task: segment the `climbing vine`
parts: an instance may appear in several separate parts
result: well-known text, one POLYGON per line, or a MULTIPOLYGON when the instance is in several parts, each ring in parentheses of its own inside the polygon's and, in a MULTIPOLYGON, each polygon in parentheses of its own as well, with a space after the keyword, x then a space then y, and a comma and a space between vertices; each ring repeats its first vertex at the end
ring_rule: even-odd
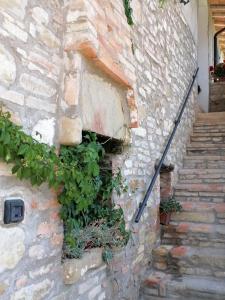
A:
POLYGON ((130 0, 123 0, 125 10, 125 14, 127 18, 127 21, 129 25, 133 25, 134 24, 133 20, 132 15, 133 10, 132 10, 130 2, 132 1, 130 0))
MULTIPOLYGON (((125 12, 126 18, 127 16, 127 21, 129 25, 133 25, 134 24, 133 19, 132 12, 133 14, 133 9, 131 7, 131 1, 133 0, 123 0, 125 12)), ((159 0, 159 3, 160 7, 163 7, 167 0, 159 0)))
POLYGON ((103 247, 106 249, 105 258, 110 258, 110 249, 114 246, 123 246, 128 242, 129 234, 125 228, 125 223, 122 209, 114 207, 111 203, 110 198, 114 189, 118 194, 126 190, 126 186, 123 181, 119 170, 114 176, 110 171, 105 170, 101 170, 101 161, 103 160, 105 153, 103 146, 98 142, 95 134, 87 134, 84 138, 83 143, 75 147, 62 146, 58 156, 55 148, 39 142, 30 136, 24 133, 21 127, 13 123, 10 119, 10 113, 0 110, 0 158, 6 162, 13 164, 12 171, 20 180, 26 179, 30 181, 32 185, 39 186, 46 181, 50 187, 56 189, 59 194, 58 199, 61 206, 60 216, 64 222, 65 234, 64 252, 66 257, 80 258, 85 250, 94 247, 103 247))

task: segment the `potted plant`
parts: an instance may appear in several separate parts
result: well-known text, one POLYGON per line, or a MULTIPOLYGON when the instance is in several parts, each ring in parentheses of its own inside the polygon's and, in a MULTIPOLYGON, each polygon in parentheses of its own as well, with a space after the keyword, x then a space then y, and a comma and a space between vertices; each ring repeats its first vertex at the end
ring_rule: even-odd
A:
POLYGON ((180 203, 173 197, 170 198, 166 200, 162 201, 161 200, 160 207, 160 224, 164 225, 168 225, 170 221, 172 213, 176 212, 180 212, 182 209, 182 207, 180 203))
POLYGON ((220 63, 215 66, 213 76, 215 81, 225 81, 225 62, 221 63, 220 63))

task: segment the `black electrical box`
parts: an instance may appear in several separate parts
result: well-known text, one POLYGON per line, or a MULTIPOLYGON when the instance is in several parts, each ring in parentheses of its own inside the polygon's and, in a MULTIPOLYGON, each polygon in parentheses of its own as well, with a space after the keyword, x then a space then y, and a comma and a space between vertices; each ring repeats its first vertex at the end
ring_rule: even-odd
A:
POLYGON ((23 221, 24 217, 24 201, 21 199, 14 199, 16 198, 12 199, 5 200, 4 205, 4 224, 18 223, 23 221))

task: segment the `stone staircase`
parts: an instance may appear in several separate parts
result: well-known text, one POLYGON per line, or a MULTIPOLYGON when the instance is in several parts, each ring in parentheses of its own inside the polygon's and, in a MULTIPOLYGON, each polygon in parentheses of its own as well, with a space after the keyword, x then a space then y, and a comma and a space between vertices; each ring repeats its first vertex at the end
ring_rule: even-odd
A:
POLYGON ((190 138, 190 143, 187 147, 187 154, 184 160, 184 166, 179 172, 179 178, 178 183, 175 189, 175 198, 180 201, 183 207, 183 212, 172 215, 172 221, 169 226, 162 226, 162 235, 161 246, 157 248, 153 251, 153 270, 147 275, 145 280, 142 285, 140 299, 144 300, 165 299, 193 300, 204 299, 216 299, 225 300, 225 113, 211 113, 207 114, 200 114, 193 128, 193 133, 190 138))

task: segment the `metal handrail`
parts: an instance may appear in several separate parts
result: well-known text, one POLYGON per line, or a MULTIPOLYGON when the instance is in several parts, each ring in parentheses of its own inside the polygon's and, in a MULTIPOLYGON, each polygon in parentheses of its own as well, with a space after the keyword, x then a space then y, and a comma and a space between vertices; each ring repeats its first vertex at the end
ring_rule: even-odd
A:
POLYGON ((160 170, 164 162, 164 161, 169 149, 172 142, 177 129, 182 117, 184 110, 185 109, 191 92, 198 73, 199 69, 198 67, 194 73, 192 80, 189 86, 188 91, 185 97, 178 116, 176 120, 174 121, 174 125, 175 125, 169 139, 167 143, 160 161, 158 164, 153 177, 146 193, 143 202, 141 202, 135 218, 135 222, 138 223, 147 204, 149 198, 152 191, 157 178, 160 172, 160 170))

